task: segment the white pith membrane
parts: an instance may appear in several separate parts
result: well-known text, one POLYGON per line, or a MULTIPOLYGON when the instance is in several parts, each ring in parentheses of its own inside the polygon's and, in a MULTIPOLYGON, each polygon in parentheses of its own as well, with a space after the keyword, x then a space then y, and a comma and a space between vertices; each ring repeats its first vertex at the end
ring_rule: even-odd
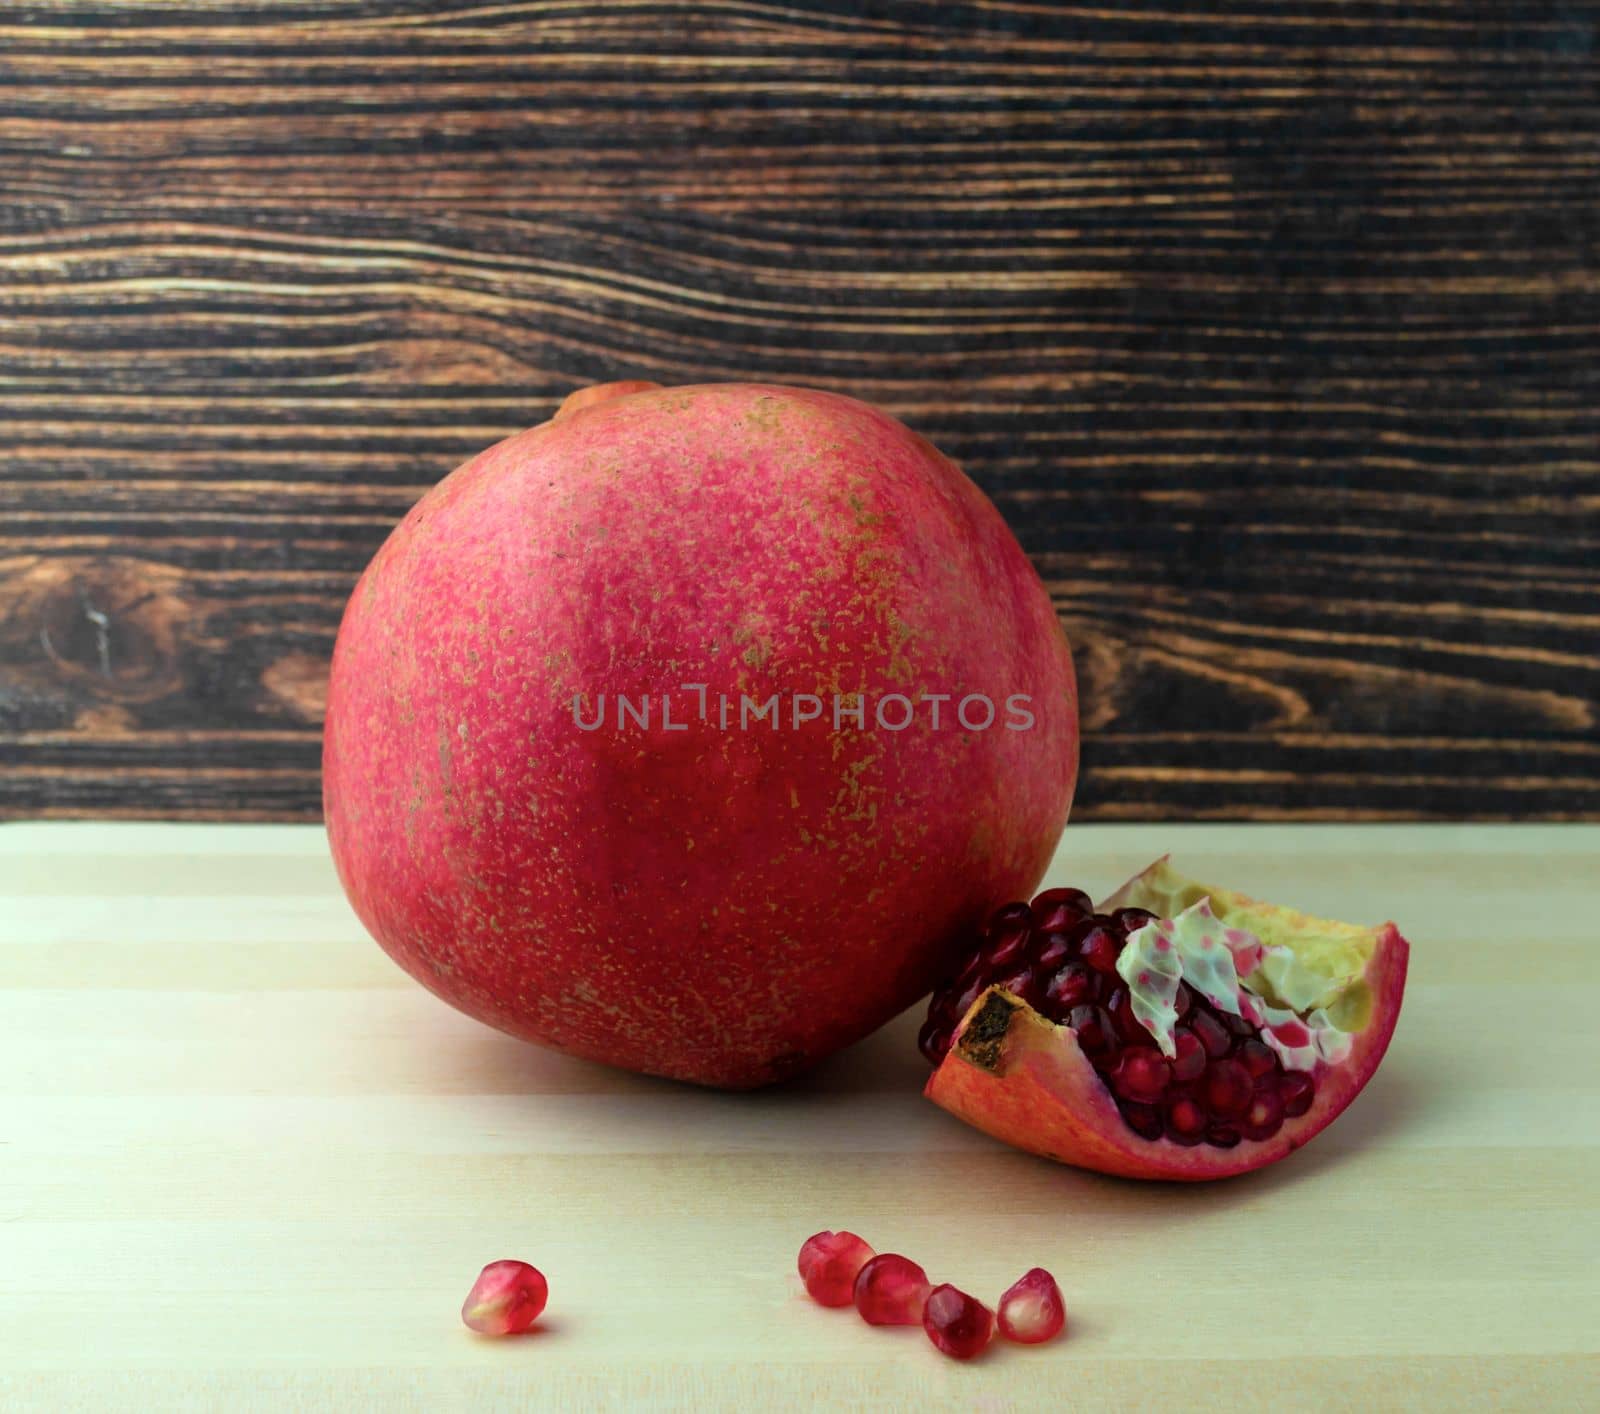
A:
POLYGON ((1335 1026, 1324 1003, 1330 979, 1302 963, 1290 947, 1264 944, 1256 935, 1216 918, 1209 897, 1203 897, 1171 918, 1158 918, 1129 934, 1115 967, 1128 988, 1132 1012, 1169 1060, 1176 1056, 1174 1033, 1179 1020, 1174 1004, 1180 982, 1185 982, 1215 1008, 1260 1027, 1260 1038, 1278 1057, 1284 1069, 1311 1072, 1319 1061, 1332 1067, 1349 1058, 1354 1036, 1335 1026), (1274 1005, 1269 996, 1288 1005, 1274 1005))

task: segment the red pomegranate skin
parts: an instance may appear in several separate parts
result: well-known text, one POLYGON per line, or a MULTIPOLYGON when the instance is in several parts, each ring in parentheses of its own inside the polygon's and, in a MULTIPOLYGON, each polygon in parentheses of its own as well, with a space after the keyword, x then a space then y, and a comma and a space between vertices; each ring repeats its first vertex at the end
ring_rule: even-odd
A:
POLYGON ((756 1087, 799 1071, 874 1029, 927 992, 989 907, 1036 884, 1064 827, 1077 772, 1077 707, 1070 651, 1038 576, 987 497, 929 443, 881 411, 838 394, 737 383, 661 389, 635 383, 583 390, 551 421, 485 450, 424 495, 380 549, 350 598, 334 652, 324 744, 324 814, 340 878, 363 924, 404 969, 457 1008, 511 1034, 620 1067, 728 1088, 756 1087), (821 719, 737 730, 740 694, 762 703, 774 693, 822 696, 821 719), (913 699, 917 723, 897 733, 875 727, 871 702, 891 692, 913 699), (988 732, 950 729, 962 694, 986 693, 998 711, 988 732), (833 729, 830 696, 866 692, 869 730, 833 729), (616 728, 614 694, 652 697, 650 728, 616 728), (673 730, 660 721, 659 693, 704 683, 709 722, 697 721, 698 694, 675 691, 673 730), (1033 729, 1006 730, 1005 698, 1026 693, 1033 729), (579 731, 571 700, 581 693, 587 721, 606 694, 605 727, 579 731), (936 732, 920 694, 952 693, 936 732), (720 693, 732 700, 731 729, 716 730, 720 693))

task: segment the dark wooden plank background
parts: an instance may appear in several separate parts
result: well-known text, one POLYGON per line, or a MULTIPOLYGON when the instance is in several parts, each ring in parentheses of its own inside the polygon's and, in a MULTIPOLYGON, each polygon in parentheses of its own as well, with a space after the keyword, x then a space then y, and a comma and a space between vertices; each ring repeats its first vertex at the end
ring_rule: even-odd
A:
POLYGON ((1600 818, 1600 5, 1499 3, 911 4, 376 0, 233 4, 40 0, 0 11, 0 813, 315 818, 321 686, 342 600, 386 530, 424 488, 478 447, 544 417, 575 384, 632 374, 668 382, 753 376, 826 385, 879 401, 945 446, 989 490, 1039 565, 1078 648, 1089 732, 1078 815, 1091 818, 1600 818))

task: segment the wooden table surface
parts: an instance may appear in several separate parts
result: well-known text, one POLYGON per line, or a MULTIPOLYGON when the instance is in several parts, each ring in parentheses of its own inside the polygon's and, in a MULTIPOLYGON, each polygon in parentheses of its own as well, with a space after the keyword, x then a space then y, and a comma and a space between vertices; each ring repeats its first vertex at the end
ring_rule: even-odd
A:
POLYGON ((1310 1149, 1259 1175, 1198 1189, 1127 1184, 1007 1151, 921 1100, 911 1015, 787 1089, 734 1097, 633 1077, 518 1044, 456 1014, 404 977, 363 934, 340 894, 318 829, 282 826, 39 824, 0 827, 0 1407, 32 1409, 599 1407, 637 1402, 686 1408, 1164 1408, 1591 1407, 1600 1383, 1600 1096, 1594 1046, 1600 975, 1594 827, 1073 826, 1050 876, 1104 890, 1166 848, 1192 871, 1330 914, 1400 920, 1414 941, 1412 985, 1388 1061, 1353 1108, 1310 1149), (847 1227, 990 1299, 1030 1264, 1053 1268, 1070 1304, 1070 1338, 1045 1349, 998 1348, 969 1368, 939 1358, 919 1331, 878 1331, 805 1300, 792 1269, 799 1242, 823 1226, 847 1227), (457 1308, 480 1264, 514 1254, 544 1268, 554 1293, 542 1335, 489 1343, 463 1330, 457 1308))
POLYGON ((1090 741, 1078 796, 1079 819, 1600 819, 1600 93, 1595 83, 1600 7, 1483 0, 1236 0, 1224 5, 1016 0, 54 0, 0 1, 0 759, 0 816, 158 815, 315 821, 326 666, 342 606, 367 558, 424 489, 481 447, 545 418, 575 385, 626 376, 672 383, 750 378, 820 385, 877 401, 957 458, 995 501, 1038 566, 1077 648, 1090 741))

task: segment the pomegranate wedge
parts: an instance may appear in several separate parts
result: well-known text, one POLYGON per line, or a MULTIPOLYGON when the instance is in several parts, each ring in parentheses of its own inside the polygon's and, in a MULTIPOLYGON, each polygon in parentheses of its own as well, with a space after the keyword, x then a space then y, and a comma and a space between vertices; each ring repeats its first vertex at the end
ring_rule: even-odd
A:
POLYGON ((1095 909, 1078 889, 1055 889, 995 912, 981 944, 956 979, 933 997, 919 1043, 935 1069, 924 1093, 953 1114, 1009 1144, 1070 1164, 1129 1177, 1194 1181, 1230 1176, 1260 1168, 1303 1146, 1342 1112, 1374 1073, 1388 1046, 1400 1009, 1410 947, 1392 923, 1366 928, 1317 918, 1184 878, 1163 857, 1095 909))

